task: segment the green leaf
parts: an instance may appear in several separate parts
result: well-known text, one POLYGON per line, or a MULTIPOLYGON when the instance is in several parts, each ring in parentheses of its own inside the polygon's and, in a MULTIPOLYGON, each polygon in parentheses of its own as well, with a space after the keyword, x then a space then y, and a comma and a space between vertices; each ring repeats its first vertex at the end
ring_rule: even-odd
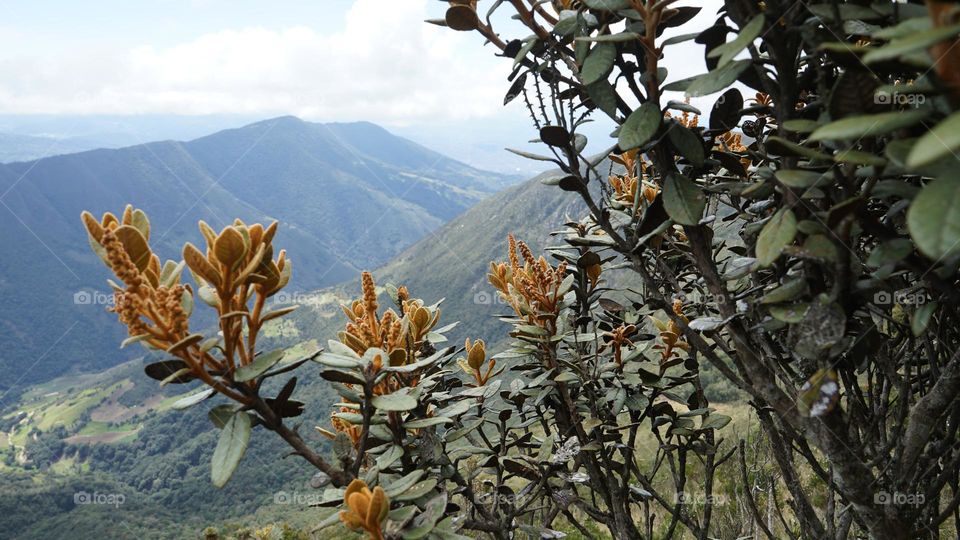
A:
POLYGON ((388 485, 383 486, 387 496, 392 498, 404 492, 409 489, 419 481, 426 473, 424 470, 414 470, 406 475, 393 481, 388 485))
POLYGON ((453 419, 442 417, 430 417, 428 418, 418 419, 407 422, 402 425, 406 429, 417 429, 429 427, 437 425, 453 423, 453 419))
POLYGON ((251 431, 251 421, 247 412, 239 411, 233 414, 221 431, 218 442, 213 454, 211 466, 211 478, 214 486, 221 488, 226 484, 234 472, 245 452, 249 442, 251 431))
POLYGON ((557 35, 564 36, 568 35, 574 32, 579 25, 580 21, 579 13, 574 10, 564 10, 559 13, 558 21, 553 27, 552 32, 557 35))
POLYGON ((780 255, 786 246, 793 242, 797 232, 797 220, 791 209, 781 209, 765 224, 757 239, 756 250, 758 263, 762 266, 770 266, 780 255))
POLYGON ((937 260, 960 253, 960 178, 950 177, 935 180, 923 188, 912 202, 907 214, 907 223, 910 234, 920 251, 929 258, 937 260))
POLYGON ((214 407, 208 412, 208 417, 217 429, 222 429, 229 421, 232 416, 235 412, 235 408, 234 405, 226 404, 222 404, 214 407))
POLYGON ((592 9, 612 11, 616 11, 630 7, 630 4, 628 0, 585 0, 582 2, 592 9))
POLYGON ((355 356, 345 356, 329 352, 324 352, 315 360, 320 364, 334 368, 349 369, 360 369, 363 365, 361 360, 355 356))
POLYGON ((436 486, 439 481, 435 478, 428 478, 419 482, 418 482, 398 495, 391 497, 392 501, 408 501, 417 499, 432 491, 436 486))
POLYGON ((914 312, 911 323, 912 334, 918 337, 925 332, 929 324, 930 320, 938 305, 936 302, 930 302, 921 306, 914 312))
POLYGON ((887 160, 881 157, 871 153, 858 150, 848 149, 839 152, 834 156, 834 160, 839 163, 850 163, 858 165, 879 167, 887 165, 887 160))
POLYGON ((613 86, 606 79, 601 79, 592 84, 586 86, 587 92, 590 98, 599 109, 612 118, 616 120, 617 104, 617 95, 613 86))
POLYGON ((692 164, 696 167, 703 167, 705 156, 704 152, 703 142, 695 132, 683 126, 678 123, 674 123, 668 130, 668 137, 672 144, 679 152, 684 157, 692 164))
POLYGON ((691 81, 685 92, 688 97, 699 97, 711 94, 728 88, 751 64, 751 60, 734 61, 707 73, 697 77, 691 81))
POLYGON ((911 33, 910 35, 892 41, 888 44, 868 52, 863 58, 863 63, 868 64, 896 59, 909 54, 925 50, 933 45, 951 38, 960 33, 960 24, 911 33))
POLYGON ((817 184, 822 179, 826 177, 824 173, 802 170, 780 170, 776 171, 775 176, 780 182, 789 187, 801 189, 808 188, 817 184))
POLYGON ((398 391, 391 394, 375 396, 371 402, 376 409, 386 411, 406 411, 411 410, 417 407, 418 403, 416 398, 402 391, 398 391))
POLYGON ((784 130, 796 133, 804 134, 813 132, 821 124, 817 121, 806 119, 792 119, 784 122, 782 126, 784 130))
POLYGON ((395 445, 391 445, 385 452, 376 458, 376 467, 382 471, 386 469, 403 455, 403 450, 401 446, 395 445))
POLYGON ((642 146, 650 140, 658 129, 662 119, 662 113, 654 102, 646 102, 634 110, 620 128, 618 139, 620 150, 625 151, 642 146))
POLYGON ((667 177, 664 187, 663 200, 666 211, 671 218, 678 223, 685 225, 697 225, 701 220, 706 204, 706 197, 704 193, 695 183, 681 175, 674 174, 667 177))
POLYGON ((916 33, 928 32, 932 27, 932 22, 928 16, 907 19, 894 26, 881 28, 873 33, 873 37, 879 39, 888 40, 897 39, 910 36, 916 33))
POLYGON ((898 262, 910 255, 913 251, 913 244, 910 240, 903 238, 897 238, 885 242, 877 246, 870 254, 866 262, 867 265, 876 268, 892 263, 898 262))
POLYGON ((179 410, 185 409, 197 404, 212 396, 216 391, 212 388, 208 388, 180 399, 172 404, 172 408, 179 410))
POLYGON ((254 379, 272 367, 282 359, 284 355, 284 350, 275 350, 268 353, 262 354, 254 359, 254 361, 247 365, 238 367, 234 375, 234 380, 238 382, 246 382, 254 379))
MULTIPOLYGON (((362 426, 364 422, 363 415, 351 412, 335 412, 332 416, 343 420, 355 426, 362 426)), ((388 420, 382 415, 378 415, 371 417, 370 422, 371 425, 376 424, 385 424, 388 420)))
POLYGON ((366 381, 362 374, 352 371, 334 368, 322 369, 319 376, 329 381, 337 383, 364 385, 366 381))
POLYGON ((605 79, 612 69, 616 55, 616 46, 612 43, 603 42, 595 45, 584 62, 581 71, 581 77, 583 85, 588 85, 602 79, 605 79))
POLYGON ((765 17, 761 14, 749 22, 741 31, 735 39, 713 49, 706 55, 710 58, 720 57, 717 66, 721 68, 728 64, 734 57, 745 49, 759 36, 763 29, 765 22, 765 17))
POLYGON ((835 121, 818 128, 809 138, 814 141, 856 139, 866 137, 882 135, 900 129, 912 126, 921 121, 929 115, 929 110, 909 110, 851 117, 835 121))
POLYGON ((804 318, 810 304, 802 303, 797 304, 785 304, 770 306, 769 310, 772 317, 777 320, 791 324, 795 324, 801 322, 804 318))
MULTIPOLYGON (((882 17, 879 13, 867 7, 854 4, 849 4, 841 3, 837 7, 842 20, 858 19, 863 20, 874 20, 882 17)), ((825 3, 806 6, 816 17, 829 21, 834 21, 834 6, 825 3)))
POLYGON ((919 168, 933 163, 940 159, 952 155, 956 156, 960 148, 960 112, 955 112, 921 137, 913 146, 907 158, 907 168, 919 168))
POLYGON ((794 299, 807 291, 807 286, 805 278, 795 278, 766 292, 760 300, 760 304, 769 304, 785 302, 794 299))
POLYGON ((700 427, 701 430, 712 429, 721 429, 731 422, 731 417, 729 416, 717 413, 712 413, 709 417, 704 418, 700 427))
POLYGON ((772 136, 767 138, 766 143, 766 148, 769 153, 779 156, 788 156, 793 155, 802 156, 812 160, 830 160, 831 156, 810 148, 805 147, 777 136, 772 136))
POLYGON ((603 34, 595 36, 584 36, 575 38, 575 41, 582 42, 615 42, 634 41, 640 38, 642 36, 634 32, 623 32, 615 34, 603 34))
POLYGON ((537 154, 532 153, 521 150, 513 149, 509 148, 505 148, 505 150, 519 156, 529 159, 538 161, 542 161, 555 162, 555 158, 537 154))

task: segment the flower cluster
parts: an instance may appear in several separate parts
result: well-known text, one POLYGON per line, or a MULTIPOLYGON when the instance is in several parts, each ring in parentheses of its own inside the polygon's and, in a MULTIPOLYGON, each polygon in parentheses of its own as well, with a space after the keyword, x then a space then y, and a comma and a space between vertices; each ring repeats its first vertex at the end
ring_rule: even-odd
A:
POLYGON ((610 331, 605 333, 604 338, 608 340, 608 344, 612 349, 614 360, 618 367, 622 368, 623 364, 623 348, 626 346, 632 346, 631 336, 636 333, 636 326, 632 324, 623 324, 610 331))
MULTIPOLYGON (((361 357, 371 351, 373 358, 368 368, 372 376, 377 374, 387 365, 397 367, 411 364, 434 351, 427 337, 439 322, 441 311, 437 306, 425 306, 422 300, 411 298, 406 287, 397 287, 395 297, 399 311, 389 308, 380 313, 377 288, 370 272, 363 272, 361 276, 361 298, 341 307, 348 320, 343 331, 338 333, 338 340, 361 357)), ((390 394, 402 388, 417 386, 420 377, 417 370, 407 374, 393 373, 384 378, 373 387, 373 395, 390 394)), ((361 431, 359 427, 335 416, 339 412, 354 413, 356 404, 349 403, 333 413, 331 420, 334 431, 317 428, 321 433, 332 439, 336 437, 336 433, 345 433, 357 447, 361 437, 361 431)))
MULTIPOLYGON (((685 127, 692 129, 698 127, 699 123, 699 114, 692 114, 687 111, 683 111, 682 115, 675 119, 678 123, 685 127)), ((664 113, 664 118, 671 118, 672 114, 668 111, 664 113)), ((689 105, 690 101, 687 97, 684 102, 689 105)))
POLYGON ((566 275, 567 262, 563 261, 555 268, 542 256, 535 258, 530 249, 524 242, 515 240, 512 235, 508 235, 509 251, 509 262, 491 262, 488 280, 520 318, 526 319, 529 324, 542 327, 548 327, 555 324, 563 294, 561 285, 566 275))
MULTIPOLYGON (((651 320, 659 331, 661 343, 656 344, 653 348, 661 351, 661 362, 669 361, 676 353, 675 349, 688 351, 690 347, 686 342, 680 339, 681 330, 678 324, 671 319, 666 321, 650 316, 651 320)), ((683 304, 681 300, 677 299, 673 302, 672 309, 676 316, 686 323, 688 320, 683 311, 683 304)))
POLYGON ((127 327, 129 335, 139 337, 155 348, 165 350, 186 337, 189 331, 188 319, 192 303, 192 291, 189 286, 179 283, 180 272, 177 263, 169 261, 161 267, 159 257, 149 248, 150 224, 145 212, 128 205, 119 219, 113 214, 107 211, 99 221, 89 212, 83 212, 81 217, 89 236, 90 243, 94 250, 119 279, 121 284, 111 282, 115 302, 111 310, 117 313, 119 321, 127 327))
POLYGON ((250 398, 231 388, 234 374, 238 368, 251 364, 257 356, 256 339, 261 326, 271 319, 287 314, 291 309, 263 313, 265 300, 275 294, 289 282, 292 268, 282 249, 274 261, 272 241, 277 229, 277 221, 266 227, 260 224, 248 225, 239 220, 217 232, 201 220, 198 225, 207 245, 204 251, 187 242, 183 249, 183 262, 168 261, 162 265, 149 246, 150 224, 145 212, 128 205, 120 218, 107 211, 99 221, 87 211, 81 215, 92 248, 119 279, 121 284, 111 282, 116 300, 113 309, 133 340, 154 348, 166 351, 180 359, 181 363, 169 363, 149 374, 164 381, 175 380, 182 382, 198 378, 216 390, 237 401, 248 403, 250 398), (210 352, 220 339, 201 345, 202 334, 190 334, 189 325, 195 294, 219 313, 223 358, 215 358, 210 352), (184 266, 190 269, 198 290, 179 282, 184 266), (166 373, 172 365, 177 368, 174 373, 166 373))
POLYGON ((637 196, 637 190, 642 188, 642 196, 648 203, 652 203, 659 191, 658 186, 648 179, 647 172, 648 165, 639 155, 638 149, 634 149, 618 155, 611 155, 610 158, 613 162, 623 166, 625 170, 625 174, 615 175, 610 175, 609 181, 614 191, 614 200, 624 206, 629 207, 633 206, 637 196))

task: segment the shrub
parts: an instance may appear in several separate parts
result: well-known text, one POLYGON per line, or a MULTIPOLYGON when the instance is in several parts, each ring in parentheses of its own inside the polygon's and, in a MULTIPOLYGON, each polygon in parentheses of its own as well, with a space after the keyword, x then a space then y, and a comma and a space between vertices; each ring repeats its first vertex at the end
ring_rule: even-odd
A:
POLYGON ((147 216, 129 207, 122 217, 83 215, 92 245, 118 276, 116 311, 134 340, 177 357, 147 367, 147 374, 171 384, 201 380, 208 388, 180 402, 187 407, 219 392, 237 403, 210 411, 222 433, 211 465, 214 484, 223 485, 237 466, 255 425, 277 433, 330 480, 323 504, 341 507, 323 525, 339 522, 372 538, 454 538, 466 531, 507 539, 521 533, 553 539, 564 522, 588 539, 594 536, 583 517, 620 539, 675 535, 681 527, 697 538, 712 536, 716 471, 738 452, 743 489, 738 498, 753 534, 815 538, 934 538, 958 508, 956 419, 960 386, 957 270, 960 263, 960 185, 955 176, 960 91, 957 10, 949 3, 728 1, 712 27, 661 37, 666 28, 683 29, 700 8, 675 6, 672 0, 498 1, 482 19, 476 1, 451 0, 441 26, 479 33, 515 64, 505 101, 524 99, 546 151, 530 157, 555 164, 561 172, 546 182, 584 199, 590 215, 567 225, 549 261, 510 237, 505 261, 491 263, 489 279, 512 309, 510 350, 490 357, 481 339, 446 348, 440 307, 413 298, 404 287, 386 287, 395 307, 382 310, 371 274, 362 275, 363 297, 344 309, 348 324, 320 355, 281 364, 283 351, 260 352, 255 340, 262 323, 289 311, 263 312, 265 301, 289 280, 290 261, 271 247, 276 227, 236 223, 217 233, 201 222, 206 252, 187 244, 182 254, 198 288, 178 283, 184 263, 161 262, 150 250, 147 216), (342 399, 327 430, 336 458, 325 460, 284 422, 302 411, 292 376, 275 397, 260 396, 261 383, 313 360, 342 399), (729 444, 718 433, 731 419, 709 407, 701 363, 748 396, 776 469, 747 470, 744 445, 729 444), (676 43, 692 40, 704 46, 707 74, 670 83, 661 61, 676 43), (576 130, 591 116, 601 113, 617 122, 616 146, 598 157, 585 156, 586 138, 576 130), (221 338, 190 333, 188 318, 196 296, 218 311, 221 338), (694 97, 720 93, 704 126, 690 102, 664 101, 672 89, 694 97), (533 35, 509 40, 493 28, 507 10, 533 35), (612 267, 625 268, 636 282, 617 292, 606 279, 612 267), (760 516, 762 499, 779 514, 779 526, 760 516), (752 488, 762 476, 767 493, 758 500, 752 488), (788 509, 776 495, 778 485, 789 493, 788 509), (642 437, 656 442, 648 453, 639 450, 642 437), (757 93, 744 100, 742 85, 757 93))

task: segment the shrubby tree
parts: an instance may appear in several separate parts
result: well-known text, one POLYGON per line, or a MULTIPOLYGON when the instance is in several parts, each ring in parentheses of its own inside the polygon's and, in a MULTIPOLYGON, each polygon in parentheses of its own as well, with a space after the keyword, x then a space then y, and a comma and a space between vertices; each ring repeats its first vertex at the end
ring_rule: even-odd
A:
POLYGON ((256 348, 259 329, 290 309, 265 311, 266 301, 290 279, 290 261, 272 248, 276 227, 235 223, 217 233, 201 222, 206 250, 186 245, 182 262, 164 263, 150 250, 148 218, 138 211, 83 217, 93 246, 122 282, 114 285, 118 318, 130 328, 130 338, 176 357, 147 367, 147 374, 171 384, 199 380, 208 387, 178 404, 192 406, 218 392, 236 402, 210 410, 221 435, 212 462, 213 482, 223 486, 238 465, 254 427, 276 432, 329 481, 324 504, 340 508, 323 525, 340 523, 371 538, 562 537, 561 526, 595 538, 594 523, 615 539, 727 535, 714 521, 721 466, 737 471, 738 497, 754 535, 772 538, 936 538, 958 519, 960 344, 957 275, 960 258, 960 183, 955 176, 960 144, 959 12, 951 3, 727 1, 709 28, 686 28, 700 9, 665 0, 492 0, 482 13, 476 1, 451 0, 440 25, 480 34, 514 65, 505 100, 523 99, 546 151, 526 156, 555 165, 560 172, 545 181, 583 199, 589 214, 565 225, 546 258, 510 236, 504 261, 491 263, 488 279, 510 307, 511 347, 491 357, 483 340, 467 340, 463 348, 447 346, 440 306, 415 299, 404 287, 385 286, 393 307, 384 309, 371 274, 362 275, 362 298, 344 308, 346 327, 320 354, 299 360, 256 348), (700 375, 705 363, 746 394, 762 430, 749 444, 767 448, 775 465, 757 472, 746 464, 745 444, 724 439, 729 418, 710 408, 700 375), (287 423, 302 411, 292 370, 313 361, 342 398, 323 433, 332 439, 333 458, 322 456, 287 423), (665 67, 673 47, 689 40, 703 46, 706 74, 674 81, 665 67), (615 145, 598 157, 586 156, 582 124, 601 114, 616 122, 615 145), (219 336, 192 334, 187 320, 196 297, 219 312, 219 336), (704 126, 690 101, 668 100, 671 90, 693 97, 717 95, 704 126), (505 37, 495 27, 509 14, 532 34, 505 37), (762 475, 770 491, 764 498, 778 520, 764 519, 754 490, 762 475), (265 379, 289 378, 275 397, 261 395, 265 379), (185 263, 197 287, 179 283, 185 263))

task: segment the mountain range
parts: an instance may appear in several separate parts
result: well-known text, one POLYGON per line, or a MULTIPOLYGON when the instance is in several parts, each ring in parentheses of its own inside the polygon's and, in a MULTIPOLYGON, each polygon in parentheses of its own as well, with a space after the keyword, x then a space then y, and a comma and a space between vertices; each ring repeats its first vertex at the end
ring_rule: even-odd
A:
POLYGON ((485 197, 518 180, 514 177, 478 170, 399 137, 371 123, 317 124, 283 116, 185 142, 163 141, 117 149, 103 149, 0 165, 0 255, 0 292, 6 300, 0 306, 0 392, 5 394, 65 373, 103 370, 135 355, 116 350, 123 331, 104 310, 111 300, 105 280, 110 274, 90 250, 78 217, 82 210, 120 212, 128 202, 144 209, 152 220, 152 246, 162 257, 178 259, 184 241, 200 242, 196 221, 203 219, 217 229, 238 217, 248 222, 282 221, 276 242, 289 250, 295 269, 289 291, 314 289, 342 282, 362 268, 379 266, 485 197))

